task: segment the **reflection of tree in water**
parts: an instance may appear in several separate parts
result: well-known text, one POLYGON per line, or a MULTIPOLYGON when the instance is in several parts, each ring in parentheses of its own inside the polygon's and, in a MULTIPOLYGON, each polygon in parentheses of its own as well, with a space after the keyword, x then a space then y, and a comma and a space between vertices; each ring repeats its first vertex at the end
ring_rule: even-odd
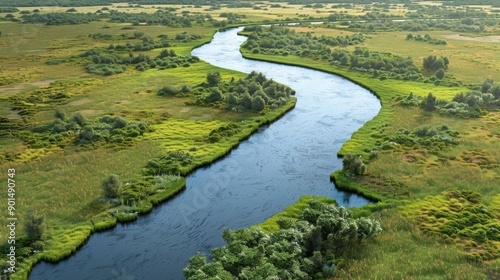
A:
POLYGON ((352 193, 347 192, 343 192, 342 200, 345 205, 349 205, 352 194, 352 193))

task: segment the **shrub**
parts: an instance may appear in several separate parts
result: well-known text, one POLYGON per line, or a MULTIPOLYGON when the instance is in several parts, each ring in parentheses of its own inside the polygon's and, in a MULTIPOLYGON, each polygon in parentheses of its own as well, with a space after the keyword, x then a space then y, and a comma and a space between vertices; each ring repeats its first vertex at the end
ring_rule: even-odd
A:
POLYGON ((209 86, 215 86, 220 82, 222 78, 220 72, 216 71, 215 72, 211 72, 207 73, 206 79, 209 86))
POLYGON ((362 158, 360 155, 350 154, 346 154, 343 159, 343 169, 346 174, 355 175, 362 175, 366 173, 367 168, 365 164, 363 163, 362 158))
POLYGON ((176 95, 179 91, 178 89, 172 86, 164 86, 160 90, 159 89, 157 94, 161 96, 171 96, 176 95))
POLYGON ((29 209, 27 214, 26 221, 24 225, 24 229, 27 236, 31 243, 43 239, 45 231, 45 227, 44 218, 45 217, 36 215, 36 214, 33 209, 29 209))
POLYGON ((117 175, 110 175, 107 179, 102 182, 102 187, 104 192, 104 196, 107 198, 117 198, 121 197, 122 193, 122 188, 121 184, 117 175))

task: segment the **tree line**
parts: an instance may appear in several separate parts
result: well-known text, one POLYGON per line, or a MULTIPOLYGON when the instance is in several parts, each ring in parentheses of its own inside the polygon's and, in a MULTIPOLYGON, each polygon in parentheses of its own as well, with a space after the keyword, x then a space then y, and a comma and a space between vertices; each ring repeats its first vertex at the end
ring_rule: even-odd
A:
POLYGON ((126 23, 130 23, 134 25, 162 25, 176 27, 189 27, 195 24, 203 25, 206 21, 212 24, 218 23, 208 14, 202 15, 200 14, 192 15, 185 13, 178 15, 167 10, 162 10, 160 9, 153 13, 147 13, 143 12, 139 13, 126 13, 113 10, 109 10, 104 13, 101 9, 94 13, 90 13, 67 12, 63 13, 59 12, 40 14, 42 13, 25 14, 21 16, 22 23, 41 23, 49 25, 83 24, 97 21, 106 20, 110 22, 126 23))

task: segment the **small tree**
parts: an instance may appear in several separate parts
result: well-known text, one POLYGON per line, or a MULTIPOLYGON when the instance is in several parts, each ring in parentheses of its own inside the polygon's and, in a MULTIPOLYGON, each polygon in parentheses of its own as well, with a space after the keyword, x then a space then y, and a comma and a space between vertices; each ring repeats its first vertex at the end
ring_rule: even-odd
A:
POLYGON ((265 107, 265 102, 263 98, 259 96, 254 96, 252 99, 252 105, 251 103, 252 110, 259 111, 263 110, 265 107))
POLYGON ((209 103, 220 101, 221 101, 225 98, 220 90, 221 89, 215 88, 209 95, 206 99, 206 102, 209 103))
POLYGON ((60 120, 64 121, 66 120, 66 116, 65 112, 59 109, 58 108, 55 112, 54 116, 56 119, 60 119, 60 120))
POLYGON ((24 229, 27 236, 31 243, 40 240, 42 240, 44 236, 45 230, 44 216, 37 216, 33 209, 29 209, 31 210, 28 210, 26 220, 24 224, 24 229))
POLYGON ((429 93, 428 95, 423 102, 423 106, 426 111, 434 111, 435 109, 436 101, 436 97, 431 94, 433 93, 429 93))
POLYGON ((102 185, 105 197, 110 198, 119 198, 122 194, 122 188, 121 184, 117 175, 110 175, 106 180, 102 182, 102 185))
POLYGON ((367 168, 365 164, 363 163, 362 158, 361 156, 353 154, 346 154, 343 159, 343 169, 346 174, 353 175, 362 175, 366 173, 367 168))
POLYGON ((209 86, 214 86, 218 85, 218 84, 222 79, 220 72, 216 71, 217 72, 211 72, 207 73, 206 79, 209 86))
POLYGON ((435 76, 436 78, 441 80, 442 79, 444 78, 445 74, 443 69, 441 68, 439 69, 435 72, 435 76))

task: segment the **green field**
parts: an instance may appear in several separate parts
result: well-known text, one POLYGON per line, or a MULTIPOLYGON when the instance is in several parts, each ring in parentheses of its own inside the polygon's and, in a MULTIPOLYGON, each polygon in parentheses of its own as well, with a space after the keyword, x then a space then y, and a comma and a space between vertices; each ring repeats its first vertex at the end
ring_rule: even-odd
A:
MULTIPOLYGON (((113 227, 117 222, 133 220, 139 214, 151 211, 152 207, 184 189, 183 177, 176 177, 165 186, 160 186, 153 177, 143 173, 150 161, 174 152, 190 156, 175 169, 181 175, 223 156, 261 125, 277 118, 295 105, 294 99, 275 110, 236 112, 225 109, 225 103, 200 104, 196 101, 209 72, 219 71, 224 82, 245 77, 242 73, 214 67, 202 61, 164 69, 156 68, 141 70, 130 62, 120 74, 96 75, 84 69, 92 60, 81 55, 88 51, 98 49, 107 55, 114 54, 157 57, 163 48, 157 47, 147 50, 107 51, 111 46, 165 41, 178 57, 187 57, 193 48, 209 41, 219 26, 213 23, 227 19, 221 13, 233 13, 243 17, 228 26, 254 23, 324 20, 333 13, 343 16, 338 20, 359 19, 372 14, 404 18, 408 12, 417 13, 417 7, 441 6, 438 2, 421 2, 422 6, 363 4, 336 7, 331 3, 316 7, 264 1, 252 3, 252 7, 236 8, 223 4, 217 8, 207 5, 151 5, 133 6, 123 3, 115 3, 106 9, 133 14, 153 14, 159 9, 174 8, 176 16, 209 14, 213 20, 186 27, 101 20, 83 24, 62 25, 24 24, 7 20, 0 21, 0 165, 2 170, 15 169, 19 190, 16 194, 16 215, 22 225, 30 208, 45 218, 46 229, 42 252, 32 255, 24 233, 19 232, 23 245, 18 259, 21 270, 11 278, 25 279, 33 264, 42 260, 58 261, 72 254, 93 232, 113 227), (117 141, 97 141, 88 145, 78 140, 83 130, 67 130, 56 137, 44 127, 55 128, 55 110, 65 112, 68 124, 78 113, 97 128, 103 116, 124 117, 132 126, 145 121, 149 130, 117 141), (103 200, 102 182, 112 174, 133 186, 125 190, 121 202, 103 200), (236 132, 217 141, 210 141, 211 132, 242 122, 236 132), (192 89, 191 93, 160 97, 156 92, 166 86, 179 89, 185 85, 192 89), (193 39, 184 39, 186 33, 193 39)), ((367 216, 380 221, 383 231, 377 238, 363 242, 362 250, 346 251, 338 260, 336 279, 498 279, 500 275, 500 193, 500 112, 497 105, 482 109, 482 115, 476 118, 463 118, 427 111, 417 106, 401 106, 401 102, 411 93, 424 99, 430 91, 437 99, 450 102, 458 93, 481 89, 481 83, 488 78, 500 84, 500 24, 485 25, 482 33, 449 30, 387 31, 359 31, 337 22, 335 27, 324 25, 304 25, 289 27, 299 34, 309 32, 311 36, 345 36, 361 32, 367 38, 358 44, 330 47, 331 52, 338 49, 352 52, 359 48, 406 58, 410 56, 427 80, 435 75, 423 70, 422 60, 429 55, 446 56, 450 63, 443 80, 439 83, 377 77, 320 59, 280 53, 264 54, 242 48, 244 57, 312 68, 340 75, 370 90, 380 98, 383 105, 379 115, 358 130, 339 152, 342 156, 351 153, 362 155, 368 168, 363 176, 347 176, 341 171, 331 174, 339 188, 356 192, 381 202, 376 205, 354 210, 355 216, 367 216), (455 135, 453 144, 438 144, 432 140, 426 144, 388 144, 402 131, 411 132, 426 125, 433 127, 446 127, 455 135), (446 46, 406 39, 409 33, 446 41, 446 46)), ((295 219, 301 215, 311 197, 306 197, 259 225, 266 233, 277 230, 279 217, 295 219)), ((12 15, 19 20, 23 13, 39 9, 41 14, 66 12, 70 7, 21 7, 12 15)), ((482 11, 493 20, 499 15, 492 6, 452 7, 450 11, 482 11)), ((79 14, 101 12, 105 6, 74 7, 79 14)), ((0 241, 5 245, 8 238, 7 220, 0 221, 0 241)), ((432 10, 425 10, 421 17, 430 19, 432 10)), ((8 173, 2 172, 0 180, 7 181, 8 173)))

